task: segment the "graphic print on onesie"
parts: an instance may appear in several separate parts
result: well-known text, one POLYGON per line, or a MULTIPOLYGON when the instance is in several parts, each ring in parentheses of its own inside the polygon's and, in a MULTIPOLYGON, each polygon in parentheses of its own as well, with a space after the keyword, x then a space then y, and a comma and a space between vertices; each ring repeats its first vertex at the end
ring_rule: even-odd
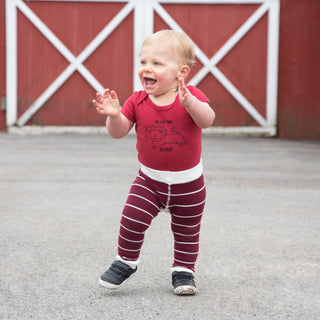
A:
MULTIPOLYGON (((188 144, 187 140, 184 137, 181 133, 174 128, 170 128, 163 126, 155 125, 145 127, 145 136, 147 140, 150 144, 152 149, 155 149, 159 148, 159 151, 166 152, 172 152, 174 146, 182 147, 188 144)), ((167 121, 170 122, 172 121, 167 121)))

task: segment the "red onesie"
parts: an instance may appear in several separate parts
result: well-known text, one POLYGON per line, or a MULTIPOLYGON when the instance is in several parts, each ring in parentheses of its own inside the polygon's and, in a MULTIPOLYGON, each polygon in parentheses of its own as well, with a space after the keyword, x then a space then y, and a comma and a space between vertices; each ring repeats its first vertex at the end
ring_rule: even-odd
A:
MULTIPOLYGON (((181 171, 190 169, 196 166, 201 161, 201 129, 195 123, 185 108, 180 103, 178 93, 175 100, 172 104, 160 107, 154 104, 148 96, 145 91, 138 91, 133 94, 125 103, 121 109, 122 114, 136 124, 135 128, 137 135, 137 143, 138 159, 143 165, 152 169, 164 171, 181 171)), ((210 103, 208 99, 200 90, 193 86, 187 86, 190 92, 201 101, 210 103)))

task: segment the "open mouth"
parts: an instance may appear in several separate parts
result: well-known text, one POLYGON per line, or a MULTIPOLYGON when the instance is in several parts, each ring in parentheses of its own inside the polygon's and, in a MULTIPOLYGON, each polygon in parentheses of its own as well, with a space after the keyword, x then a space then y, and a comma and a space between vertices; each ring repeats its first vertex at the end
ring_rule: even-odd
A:
POLYGON ((145 77, 143 78, 144 82, 144 86, 145 88, 149 88, 153 87, 156 82, 157 82, 156 80, 152 78, 145 77))

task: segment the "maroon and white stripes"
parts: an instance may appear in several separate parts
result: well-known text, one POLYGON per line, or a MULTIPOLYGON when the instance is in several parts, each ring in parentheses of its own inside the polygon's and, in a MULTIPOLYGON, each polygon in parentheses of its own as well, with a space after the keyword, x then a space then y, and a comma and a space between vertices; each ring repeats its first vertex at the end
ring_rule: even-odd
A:
POLYGON ((203 176, 191 182, 178 184, 168 184, 156 181, 151 179, 140 171, 132 185, 125 205, 121 217, 118 245, 118 255, 123 259, 129 261, 135 261, 139 259, 140 252, 144 239, 144 235, 153 220, 158 214, 161 209, 169 209, 171 216, 171 227, 174 237, 174 260, 173 267, 184 267, 194 271, 196 261, 199 249, 199 240, 201 220, 205 204, 206 191, 204 183, 203 176))

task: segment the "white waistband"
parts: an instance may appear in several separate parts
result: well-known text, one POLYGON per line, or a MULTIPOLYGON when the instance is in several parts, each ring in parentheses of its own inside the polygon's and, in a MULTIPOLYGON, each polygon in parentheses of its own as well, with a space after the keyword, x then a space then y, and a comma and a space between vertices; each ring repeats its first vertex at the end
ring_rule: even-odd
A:
POLYGON ((175 171, 161 171, 153 169, 152 169, 141 164, 141 168, 142 172, 152 179, 157 181, 166 183, 167 184, 177 184, 190 182, 195 180, 201 176, 203 172, 203 167, 201 159, 199 163, 199 164, 192 168, 187 170, 174 172, 175 171))

